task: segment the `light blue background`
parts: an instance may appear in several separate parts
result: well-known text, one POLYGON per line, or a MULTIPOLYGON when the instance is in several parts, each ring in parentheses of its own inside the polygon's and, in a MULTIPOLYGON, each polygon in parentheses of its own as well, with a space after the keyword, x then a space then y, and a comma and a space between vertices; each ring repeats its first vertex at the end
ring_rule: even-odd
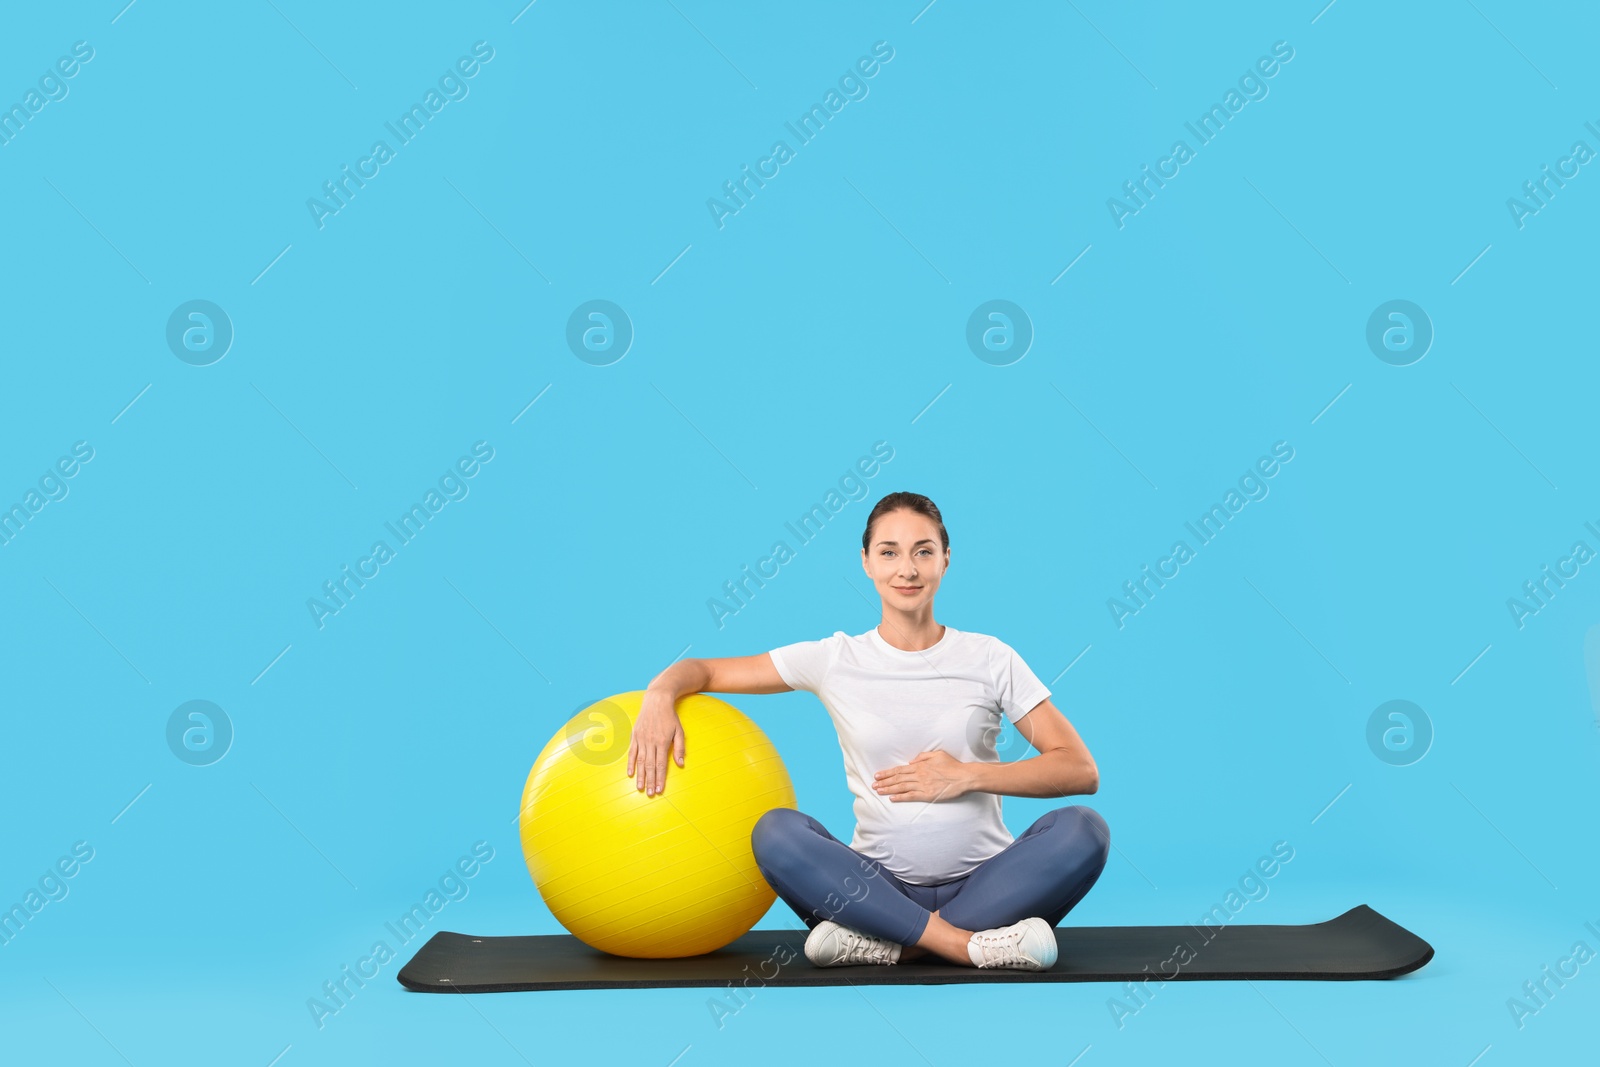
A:
MULTIPOLYGON (((8 249, 1 262, 0 502, 10 505, 79 439, 96 455, 0 554, 6 764, 0 902, 16 901, 77 840, 95 856, 0 954, 0 1028, 16 1059, 89 1064, 451 1062, 803 1063, 819 1053, 952 1065, 1017 1055, 1043 1062, 1534 1063, 1593 1048, 1600 964, 1589 964, 1519 1030, 1506 1003, 1600 924, 1594 842, 1596 731, 1582 638, 1600 618, 1600 575, 1589 565, 1519 630, 1505 603, 1600 521, 1594 442, 1593 248, 1600 184, 1589 165, 1519 230, 1505 203, 1600 121, 1588 7, 1505 3, 1162 5, 821 4, 782 12, 704 1, 322 6, 295 0, 216 5, 110 1, 12 12, 0 44, 0 102, 15 102, 79 39, 95 56, 0 153, 8 249), (1171 983, 1119 1030, 1105 984, 764 990, 719 1031, 701 989, 425 997, 401 990, 396 959, 319 1030, 306 1005, 480 839, 495 855, 431 927, 483 934, 558 933, 523 865, 512 820, 532 756, 580 704, 643 685, 677 656, 734 656, 876 624, 880 608, 859 568, 859 535, 873 499, 905 488, 942 506, 953 542, 937 620, 1003 638, 1044 678, 1097 757, 1116 854, 1069 924, 1192 922, 1280 839, 1296 854, 1236 922, 1315 923, 1364 902, 1421 934, 1438 952, 1423 971, 1391 983, 1171 983), (1120 631, 1105 604, 1280 439, 1296 453, 1257 500, 1120 631), (321 630, 305 604, 480 439, 495 459, 321 630), (879 40, 895 58, 720 231, 705 205, 879 40), (706 605, 881 439, 895 457, 798 557, 720 629, 706 605), (322 229, 305 206, 480 39, 495 58, 322 229), (1295 53, 1253 101, 1121 230, 1105 205, 1279 42, 1295 53), (566 317, 590 298, 625 307, 637 336, 624 360, 595 368, 565 347, 566 317), (995 368, 965 347, 967 315, 991 298, 1023 306, 1037 335, 1021 362, 995 368), (191 298, 225 307, 237 336, 220 363, 188 366, 165 346, 167 316, 191 298), (1437 334, 1420 363, 1390 367, 1365 346, 1367 316, 1391 298, 1419 303, 1437 334), (237 733, 220 763, 186 766, 165 745, 167 716, 193 698, 224 707, 237 733), (1417 702, 1437 734, 1420 763, 1390 767, 1366 747, 1367 716, 1390 698, 1417 702)), ((851 820, 835 736, 819 703, 802 693, 734 699, 780 746, 805 809, 847 838, 851 820)), ((1011 798, 1005 818, 1018 833, 1050 804, 1011 798)), ((798 926, 780 902, 762 925, 798 926)))

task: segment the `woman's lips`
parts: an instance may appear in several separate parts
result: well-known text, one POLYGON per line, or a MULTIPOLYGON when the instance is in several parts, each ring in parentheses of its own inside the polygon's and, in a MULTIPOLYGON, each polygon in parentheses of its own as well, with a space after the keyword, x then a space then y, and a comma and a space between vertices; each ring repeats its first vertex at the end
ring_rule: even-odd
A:
POLYGON ((919 591, 921 587, 892 587, 897 591, 908 595, 913 594, 919 591))

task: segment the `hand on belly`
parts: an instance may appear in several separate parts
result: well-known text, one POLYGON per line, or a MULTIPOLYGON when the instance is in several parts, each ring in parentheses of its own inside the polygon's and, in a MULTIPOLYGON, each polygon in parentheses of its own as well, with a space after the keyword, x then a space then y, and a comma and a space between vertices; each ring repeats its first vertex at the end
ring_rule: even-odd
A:
POLYGON ((966 771, 968 765, 941 750, 921 752, 908 763, 876 772, 872 784, 874 791, 893 802, 916 801, 934 802, 952 800, 970 791, 966 771))

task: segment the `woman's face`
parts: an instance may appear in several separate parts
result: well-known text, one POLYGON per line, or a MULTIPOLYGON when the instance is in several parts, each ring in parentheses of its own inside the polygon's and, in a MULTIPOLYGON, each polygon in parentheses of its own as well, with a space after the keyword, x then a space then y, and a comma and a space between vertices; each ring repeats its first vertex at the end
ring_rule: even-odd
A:
POLYGON ((886 604, 909 610, 930 604, 949 563, 949 551, 942 547, 937 526, 922 514, 902 509, 883 514, 874 524, 869 545, 863 556, 863 566, 886 604))

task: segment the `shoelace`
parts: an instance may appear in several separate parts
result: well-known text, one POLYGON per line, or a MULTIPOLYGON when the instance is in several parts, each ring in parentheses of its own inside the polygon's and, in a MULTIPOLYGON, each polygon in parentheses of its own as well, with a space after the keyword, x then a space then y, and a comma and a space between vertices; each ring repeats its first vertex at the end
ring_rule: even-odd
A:
POLYGON ((887 965, 892 949, 890 943, 866 936, 854 931, 847 930, 842 934, 846 958, 856 958, 887 965))
POLYGON ((971 938, 977 943, 985 967, 1004 966, 1013 966, 1024 961, 1020 946, 1023 935, 1023 931, 1013 931, 1002 934, 982 932, 974 933, 971 938))

